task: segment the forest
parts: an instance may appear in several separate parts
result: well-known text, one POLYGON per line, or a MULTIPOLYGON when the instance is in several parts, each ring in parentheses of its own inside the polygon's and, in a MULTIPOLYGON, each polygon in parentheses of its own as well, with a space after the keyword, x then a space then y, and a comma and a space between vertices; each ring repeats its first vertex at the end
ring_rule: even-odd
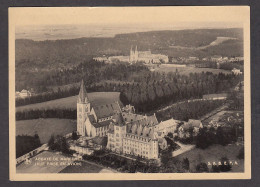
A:
MULTIPOLYGON (((120 98, 123 104, 133 104, 136 108, 138 112, 149 112, 161 106, 170 104, 178 101, 195 98, 201 98, 203 94, 219 93, 228 91, 236 85, 241 78, 231 74, 222 74, 224 73, 214 74, 209 72, 195 73, 191 73, 188 75, 182 75, 177 72, 162 73, 149 71, 145 65, 139 64, 126 64, 122 63, 114 64, 106 64, 102 62, 97 62, 93 60, 79 64, 79 66, 61 71, 50 72, 45 75, 45 79, 39 80, 27 80, 33 82, 29 85, 40 85, 44 87, 53 86, 53 87, 80 82, 83 77, 88 92, 97 91, 113 91, 120 92, 120 98)), ((70 89, 64 90, 58 89, 58 91, 35 96, 25 99, 18 99, 16 102, 16 106, 18 106, 40 102, 46 101, 59 98, 66 97, 78 94, 79 88, 77 87, 71 87, 70 89)))
POLYGON ((208 112, 213 110, 219 107, 224 104, 225 101, 221 100, 215 100, 209 101, 204 100, 206 101, 201 100, 203 101, 196 101, 188 102, 188 101, 178 105, 171 107, 166 110, 161 111, 156 113, 157 118, 159 121, 163 121, 167 120, 171 118, 178 120, 184 121, 188 121, 190 119, 198 119, 207 114, 208 112))
MULTIPOLYGON (((43 80, 29 80, 26 82, 31 82, 30 85, 40 85, 44 87, 51 86, 55 87, 68 84, 77 83, 83 78, 88 92, 97 91, 114 91, 121 92, 120 97, 123 104, 133 104, 136 108, 138 112, 149 112, 161 106, 176 102, 182 100, 194 98, 201 98, 203 94, 219 93, 228 91, 231 88, 238 84, 239 80, 237 76, 230 74, 226 74, 220 73, 216 75, 210 72, 196 73, 191 73, 187 76, 185 75, 181 75, 177 72, 162 73, 154 72, 150 72, 147 67, 141 64, 126 64, 122 63, 116 64, 106 64, 102 62, 97 62, 93 60, 91 61, 85 62, 74 68, 59 71, 49 72, 43 80)), ((64 90, 58 89, 58 91, 34 96, 26 99, 18 99, 16 102, 16 106, 18 106, 40 102, 46 101, 59 98, 66 97, 78 94, 79 88, 77 87, 71 87, 70 89, 64 90)))
MULTIPOLYGON (((56 75, 57 72, 66 71, 74 69, 86 61, 90 61, 94 57, 106 55, 106 56, 121 55, 129 55, 130 48, 137 45, 139 50, 143 51, 148 50, 155 54, 164 54, 169 56, 169 58, 197 56, 195 57, 206 57, 214 55, 218 55, 230 57, 233 56, 243 56, 243 29, 197 29, 193 30, 158 31, 123 34, 120 34, 110 38, 80 38, 76 39, 36 41, 23 39, 17 39, 15 42, 15 53, 16 60, 15 64, 16 72, 16 91, 33 87, 40 92, 46 91, 47 88, 43 85, 37 84, 45 81, 46 76, 56 75), (197 47, 207 45, 214 41, 218 37, 227 37, 238 38, 235 40, 228 40, 215 46, 211 46, 204 49, 197 49, 197 47), (184 48, 176 49, 171 48, 170 46, 182 46, 184 48), (186 47, 191 47, 195 49, 185 49, 186 47)), ((66 80, 62 80, 63 82, 67 82, 66 80)))

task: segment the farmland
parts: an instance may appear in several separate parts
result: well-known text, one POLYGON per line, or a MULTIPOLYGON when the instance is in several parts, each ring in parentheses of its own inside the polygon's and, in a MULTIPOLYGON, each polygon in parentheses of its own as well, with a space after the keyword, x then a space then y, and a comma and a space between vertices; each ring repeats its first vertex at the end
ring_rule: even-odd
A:
MULTIPOLYGON (((203 149, 195 148, 176 157, 175 158, 179 160, 184 160, 182 159, 188 157, 190 164, 190 168, 191 170, 195 170, 196 165, 202 162, 208 164, 208 162, 212 163, 213 162, 219 162, 222 157, 227 157, 230 161, 234 162, 235 161, 239 164, 237 165, 233 165, 232 168, 231 172, 243 172, 244 168, 244 161, 242 158, 241 160, 237 158, 240 148, 242 148, 242 145, 231 144, 231 145, 224 146, 218 145, 213 145, 208 148, 204 150, 203 149)), ((207 166, 210 168, 211 170, 211 166, 207 166)))
POLYGON ((178 71, 180 74, 185 75, 190 75, 188 74, 193 73, 212 72, 214 74, 219 74, 221 72, 225 74, 230 74, 231 72, 226 70, 220 69, 207 68, 203 68, 189 67, 190 66, 184 67, 176 67, 176 65, 172 64, 163 64, 158 67, 155 67, 154 70, 156 72, 160 72, 165 73, 174 72, 178 71))
MULTIPOLYGON (((76 109, 77 103, 77 99, 78 95, 74 96, 58 99, 40 103, 33 104, 22 106, 16 108, 16 111, 33 110, 38 109, 42 110, 43 109, 52 109, 56 108, 63 109, 76 109)), ((111 103, 117 101, 121 102, 120 101, 119 97, 120 93, 118 92, 91 92, 93 93, 88 93, 89 101, 90 99, 91 104, 95 105, 99 105, 111 103)))
POLYGON ((19 135, 34 135, 36 131, 37 132, 40 138, 41 143, 47 143, 49 139, 52 134, 57 135, 65 135, 72 132, 76 130, 76 122, 75 120, 63 119, 56 119, 54 118, 50 119, 46 118, 48 119, 40 119, 28 120, 16 121, 16 136, 19 135))

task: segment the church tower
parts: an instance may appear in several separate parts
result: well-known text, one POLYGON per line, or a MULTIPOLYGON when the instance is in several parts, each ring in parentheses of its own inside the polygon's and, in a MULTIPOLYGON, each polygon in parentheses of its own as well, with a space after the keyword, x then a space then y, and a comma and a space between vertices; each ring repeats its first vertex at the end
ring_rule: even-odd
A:
POLYGON ((129 60, 131 64, 134 60, 134 53, 132 49, 132 46, 131 46, 129 60))
POLYGON ((79 135, 86 136, 86 128, 84 124, 86 119, 87 119, 88 115, 90 112, 90 103, 87 94, 86 89, 84 83, 84 82, 82 79, 80 90, 77 101, 77 133, 78 131, 79 135))
POLYGON ((133 58, 135 58, 135 62, 139 61, 138 60, 138 55, 139 57, 137 47, 136 45, 135 53, 135 57, 133 58))

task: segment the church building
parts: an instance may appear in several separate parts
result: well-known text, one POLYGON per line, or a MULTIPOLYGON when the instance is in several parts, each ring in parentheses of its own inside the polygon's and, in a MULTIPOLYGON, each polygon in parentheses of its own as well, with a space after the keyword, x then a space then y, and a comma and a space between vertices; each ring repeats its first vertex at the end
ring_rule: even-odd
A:
POLYGON ((101 105, 97 106, 92 104, 91 103, 88 97, 87 92, 84 85, 84 81, 82 79, 79 95, 77 101, 77 131, 79 135, 84 136, 92 137, 99 136, 106 136, 107 134, 109 124, 113 122, 112 118, 115 111, 119 111, 121 110, 119 102, 114 102, 110 104, 101 105))
POLYGON ((110 150, 118 153, 129 154, 149 159, 157 159, 159 154, 158 141, 157 133, 155 132, 155 128, 158 123, 158 121, 155 115, 148 116, 136 114, 133 106, 129 105, 122 107, 118 101, 108 104, 96 106, 91 103, 88 97, 84 84, 82 79, 80 90, 77 101, 77 130, 78 134, 84 137, 101 137, 108 136, 107 148, 110 150))

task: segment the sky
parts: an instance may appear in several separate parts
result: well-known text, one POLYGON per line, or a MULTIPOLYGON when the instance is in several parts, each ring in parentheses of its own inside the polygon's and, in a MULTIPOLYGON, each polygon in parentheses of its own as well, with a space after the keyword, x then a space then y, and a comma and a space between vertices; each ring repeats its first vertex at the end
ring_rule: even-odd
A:
POLYGON ((241 22, 243 22, 247 13, 248 13, 249 7, 229 6, 230 7, 221 6, 217 7, 101 7, 97 8, 83 7, 61 7, 45 8, 41 7, 23 8, 17 7, 13 8, 9 8, 9 17, 11 22, 17 26, 36 25, 62 25, 66 24, 85 25, 100 25, 104 26, 127 25, 162 27, 165 27, 171 25, 177 27, 242 27, 241 22))

